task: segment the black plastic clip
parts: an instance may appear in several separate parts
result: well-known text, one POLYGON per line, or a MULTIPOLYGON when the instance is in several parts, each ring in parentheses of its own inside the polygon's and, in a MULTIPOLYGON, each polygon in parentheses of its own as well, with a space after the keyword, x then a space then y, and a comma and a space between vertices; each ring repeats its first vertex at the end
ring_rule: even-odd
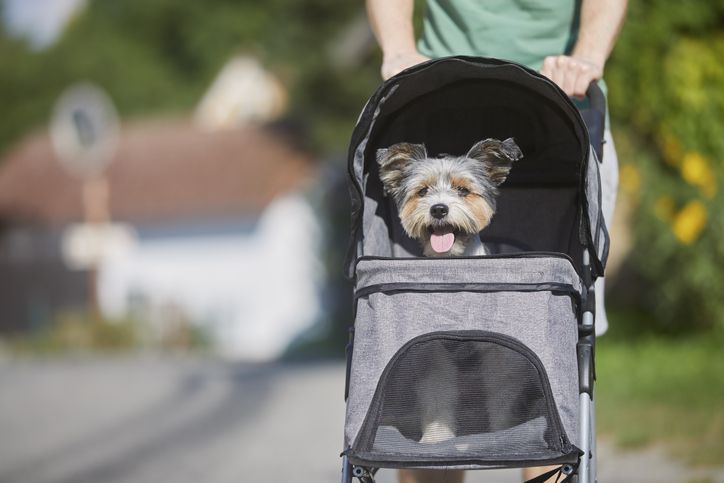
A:
POLYGON ((564 464, 564 465, 526 481, 525 483, 544 483, 554 476, 556 476, 555 483, 565 483, 571 481, 576 472, 578 465, 570 464, 564 464), (563 477, 563 479, 559 478, 563 477))

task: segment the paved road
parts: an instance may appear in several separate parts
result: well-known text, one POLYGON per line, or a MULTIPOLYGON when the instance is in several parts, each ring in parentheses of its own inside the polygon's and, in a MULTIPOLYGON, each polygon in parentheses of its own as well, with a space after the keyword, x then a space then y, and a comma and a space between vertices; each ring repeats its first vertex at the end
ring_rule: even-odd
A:
MULTIPOLYGON (((339 457, 344 408, 341 396, 345 368, 337 363, 324 364, 253 366, 232 365, 204 358, 136 357, 0 363, 0 483, 138 483, 142 482, 205 483, 283 483, 288 482, 331 483, 339 480, 339 457)), ((617 463, 604 466, 599 481, 686 482, 690 474, 656 454, 638 458, 609 452, 607 459, 617 463), (637 469, 642 464, 656 469, 657 473, 637 469)), ((519 471, 474 472, 467 483, 511 483, 519 481, 519 471)), ((394 483, 394 473, 380 472, 379 483, 394 483)))

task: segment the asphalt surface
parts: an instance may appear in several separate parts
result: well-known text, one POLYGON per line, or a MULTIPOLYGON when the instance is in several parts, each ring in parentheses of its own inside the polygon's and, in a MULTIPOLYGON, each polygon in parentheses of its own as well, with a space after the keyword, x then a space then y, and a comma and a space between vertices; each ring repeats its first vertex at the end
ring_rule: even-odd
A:
MULTIPOLYGON (((208 359, 142 356, 138 357, 64 359, 49 361, 0 361, 0 483, 78 483, 165 482, 272 483, 299 482, 322 483, 339 481, 341 440, 344 414, 343 398, 344 368, 340 363, 252 366, 230 364, 208 359)), ((665 455, 651 452, 636 455, 604 448, 599 482, 685 482, 692 476, 687 469, 667 461, 665 455)), ((519 470, 471 472, 466 483, 511 483, 520 481, 519 470)), ((379 472, 378 483, 394 483, 394 472, 379 472)), ((708 481, 724 481, 707 473, 708 481)))

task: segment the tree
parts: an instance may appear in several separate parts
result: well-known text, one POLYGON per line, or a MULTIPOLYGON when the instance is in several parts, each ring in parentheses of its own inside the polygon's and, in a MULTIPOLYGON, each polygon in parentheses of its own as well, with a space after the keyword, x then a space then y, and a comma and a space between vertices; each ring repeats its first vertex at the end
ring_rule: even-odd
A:
POLYGON ((327 53, 329 45, 361 10, 361 5, 330 0, 270 0, 266 1, 210 0, 203 2, 188 0, 123 0, 92 0, 84 11, 69 26, 57 43, 41 53, 32 51, 23 43, 0 33, 0 99, 5 111, 0 123, 0 151, 31 127, 41 125, 48 119, 54 101, 64 88, 77 80, 88 80, 103 86, 115 101, 122 115, 129 116, 187 112, 193 107, 225 62, 237 52, 257 55, 290 89, 291 115, 310 125, 317 149, 339 151, 345 145, 358 111, 379 81, 376 63, 370 59, 355 71, 339 71, 330 66, 327 53))

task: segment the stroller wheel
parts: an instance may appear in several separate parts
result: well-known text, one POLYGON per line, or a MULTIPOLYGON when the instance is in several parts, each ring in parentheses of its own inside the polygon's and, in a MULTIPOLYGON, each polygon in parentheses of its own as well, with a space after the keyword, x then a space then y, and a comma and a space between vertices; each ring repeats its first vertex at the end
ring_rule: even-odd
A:
POLYGON ((359 466, 354 466, 352 470, 352 475, 359 480, 360 483, 374 483, 374 476, 375 470, 369 471, 367 468, 359 466))

